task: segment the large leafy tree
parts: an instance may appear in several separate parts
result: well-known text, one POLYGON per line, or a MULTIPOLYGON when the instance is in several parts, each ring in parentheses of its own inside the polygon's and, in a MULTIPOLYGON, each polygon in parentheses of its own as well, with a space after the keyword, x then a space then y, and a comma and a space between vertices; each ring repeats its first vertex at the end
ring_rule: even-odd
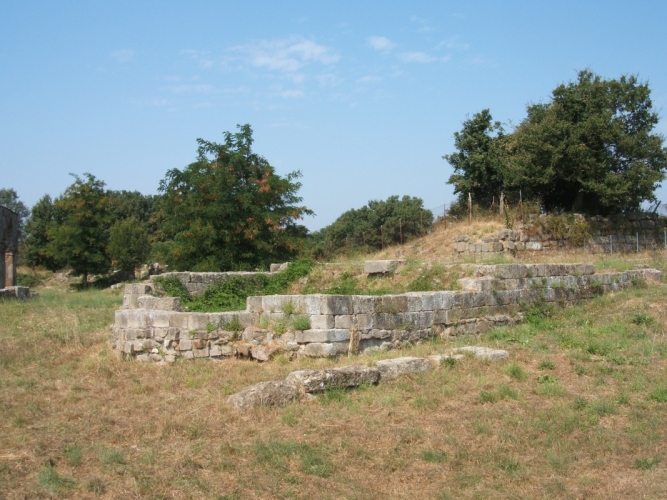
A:
POLYGON ((456 152, 442 157, 454 168, 454 173, 450 176, 448 183, 453 185, 455 194, 459 195, 459 199, 464 202, 470 193, 475 202, 484 205, 490 205, 494 197, 498 198, 504 184, 504 168, 505 156, 502 141, 505 133, 500 122, 494 121, 489 110, 485 109, 464 121, 462 131, 454 133, 456 152))
POLYGON ((579 72, 577 81, 560 85, 553 91, 550 102, 528 105, 526 118, 512 134, 493 136, 489 118, 484 120, 484 111, 465 124, 456 137, 457 152, 444 157, 455 167, 455 174, 449 180, 458 192, 468 189, 474 194, 476 185, 484 185, 478 196, 483 199, 485 190, 498 191, 499 187, 515 191, 522 190, 525 196, 539 200, 547 210, 572 210, 605 215, 610 213, 638 209, 643 201, 655 199, 654 192, 664 178, 667 167, 667 149, 663 147, 664 137, 654 132, 659 117, 652 104, 649 85, 633 76, 623 76, 618 79, 606 80, 588 70, 579 72))
POLYGON ((252 151, 252 128, 243 124, 236 133, 225 132, 223 144, 198 139, 198 159, 182 170, 174 169, 168 171, 159 188, 162 195, 156 217, 158 221, 158 238, 163 242, 161 246, 167 263, 175 269, 215 271, 266 267, 269 263, 291 258, 299 251, 307 230, 296 222, 312 211, 299 204, 302 200, 297 194, 301 184, 295 180, 300 176, 300 172, 293 172, 284 177, 279 176, 266 159, 252 151))
POLYGON ((153 234, 155 231, 154 221, 152 220, 159 196, 151 195, 144 195, 138 191, 114 190, 107 190, 106 193, 108 198, 109 212, 114 223, 128 218, 133 217, 140 221, 149 234, 153 234))
POLYGON ((365 246, 379 249, 384 245, 397 244, 402 240, 407 241, 422 234, 433 222, 433 213, 423 207, 423 202, 420 198, 407 196, 392 196, 385 200, 370 200, 366 206, 345 212, 333 223, 323 230, 330 250, 335 250, 345 247, 365 246))
POLYGON ((654 200, 654 190, 664 178, 664 172, 667 167, 667 151, 663 146, 664 137, 652 132, 660 118, 653 108, 648 84, 640 82, 635 76, 623 76, 619 79, 605 80, 589 71, 580 71, 577 81, 558 86, 553 92, 551 102, 547 105, 528 106, 528 116, 515 132, 518 155, 512 181, 516 185, 525 185, 530 192, 539 196, 547 209, 572 209, 592 213, 606 214, 616 211, 638 209, 643 200, 654 200))
POLYGON ((135 268, 145 263, 149 256, 151 247, 148 235, 144 225, 136 216, 131 216, 118 221, 111 227, 109 239, 108 252, 115 266, 123 270, 134 274, 135 268))
POLYGON ((37 266, 42 266, 52 271, 58 270, 63 267, 63 263, 59 261, 50 254, 48 250, 49 235, 49 228, 61 222, 62 218, 56 208, 50 196, 47 194, 42 197, 32 208, 30 217, 25 224, 25 234, 23 250, 23 258, 27 265, 34 267, 37 266))
POLYGON ((108 208, 108 199, 104 189, 105 183, 86 172, 83 179, 75 175, 75 182, 67 188, 64 194, 55 201, 54 205, 61 218, 58 224, 51 224, 47 231, 48 241, 45 254, 71 268, 74 274, 82 276, 85 287, 88 275, 107 272, 110 266, 110 261, 107 251, 110 218, 108 208))

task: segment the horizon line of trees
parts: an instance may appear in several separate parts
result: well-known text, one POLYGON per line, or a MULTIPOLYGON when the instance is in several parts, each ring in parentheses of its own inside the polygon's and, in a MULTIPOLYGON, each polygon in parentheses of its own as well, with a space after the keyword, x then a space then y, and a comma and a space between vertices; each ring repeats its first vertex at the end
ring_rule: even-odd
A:
MULTIPOLYGON (((299 171, 280 177, 266 159, 254 152, 251 125, 239 125, 236 133, 224 132, 222 144, 199 139, 196 160, 184 168, 168 170, 159 185, 159 194, 145 196, 138 192, 105 190, 105 183, 87 172, 73 182, 59 197, 43 196, 31 210, 22 203, 13 189, 0 189, 0 203, 19 213, 24 234, 21 241, 23 263, 53 270, 69 268, 78 275, 104 274, 113 268, 132 272, 150 257, 176 270, 213 271, 266 269, 270 263, 289 260, 301 255, 326 259, 343 252, 376 250, 426 234, 434 221, 432 212, 424 208, 421 198, 392 196, 385 200, 371 200, 362 208, 347 210, 326 228, 310 233, 299 221, 314 212, 301 204, 299 171)), ((518 196, 549 212, 577 211, 588 215, 604 215, 638 209, 643 201, 655 201, 655 190, 665 178, 667 155, 663 136, 653 132, 660 117, 653 107, 648 84, 628 75, 608 81, 588 70, 579 71, 577 81, 557 86, 548 103, 527 104, 527 117, 510 132, 485 109, 463 122, 462 130, 454 134, 456 151, 443 157, 455 170, 448 180, 458 198, 449 211, 450 216, 467 212, 470 198, 481 207, 495 206, 500 198, 516 204, 518 196)))

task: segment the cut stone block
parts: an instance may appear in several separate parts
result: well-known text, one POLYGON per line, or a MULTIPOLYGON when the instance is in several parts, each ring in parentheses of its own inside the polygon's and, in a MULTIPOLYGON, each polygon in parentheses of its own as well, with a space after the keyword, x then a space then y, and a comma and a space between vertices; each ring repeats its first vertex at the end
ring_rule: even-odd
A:
POLYGON ((324 329, 320 330, 314 329, 299 331, 295 332, 295 341, 302 344, 304 343, 335 342, 347 341, 350 337, 350 332, 346 329, 324 329))
POLYGON ((303 352, 304 355, 311 357, 334 357, 337 353, 337 349, 333 344, 329 343, 310 343, 305 345, 303 352))
POLYGON ((468 346, 464 347, 452 349, 454 353, 467 352, 472 353, 474 357, 485 360, 494 361, 505 359, 509 357, 509 352, 505 350, 493 349, 487 347, 475 346, 468 346))
POLYGON ((246 411, 261 406, 282 406, 299 399, 299 390, 294 384, 284 381, 277 381, 261 382, 253 385, 237 393, 230 396, 227 401, 231 406, 240 411, 246 411))
POLYGON ((285 380, 293 384, 303 392, 308 393, 319 392, 331 389, 340 388, 340 389, 358 386, 362 384, 377 384, 380 379, 380 372, 377 368, 357 365, 352 365, 339 368, 320 370, 303 370, 292 372, 287 376, 285 380))
POLYGON ((399 357, 401 358, 388 359, 379 361, 376 363, 376 367, 380 372, 382 380, 393 380, 406 373, 420 373, 434 368, 427 358, 409 357, 399 357))
POLYGON ((406 263, 404 259, 400 259, 398 260, 379 260, 365 261, 364 266, 364 273, 369 274, 384 274, 395 271, 399 265, 406 263))

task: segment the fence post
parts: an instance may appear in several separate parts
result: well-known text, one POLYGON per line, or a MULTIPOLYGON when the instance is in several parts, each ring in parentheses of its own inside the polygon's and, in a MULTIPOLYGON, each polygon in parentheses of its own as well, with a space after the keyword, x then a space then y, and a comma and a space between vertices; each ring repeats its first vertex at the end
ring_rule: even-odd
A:
POLYGON ((613 237, 610 233, 610 254, 613 254, 613 237))
POLYGON ((383 225, 381 225, 381 248, 384 249, 383 232, 383 225))
POLYGON ((636 236, 636 253, 639 253, 639 234, 637 231, 636 236))
POLYGON ((399 228, 400 242, 401 246, 403 244, 402 229, 402 219, 399 218, 399 228))
POLYGON ((469 225, 473 224, 472 223, 472 202, 471 193, 469 192, 468 202, 469 214, 469 225))

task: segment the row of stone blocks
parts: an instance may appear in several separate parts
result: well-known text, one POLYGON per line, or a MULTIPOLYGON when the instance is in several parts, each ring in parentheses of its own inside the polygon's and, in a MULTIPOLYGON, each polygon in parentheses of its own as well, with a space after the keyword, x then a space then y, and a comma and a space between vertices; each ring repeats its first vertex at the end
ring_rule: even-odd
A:
MULTIPOLYGON (((649 269, 595 275, 591 264, 566 265, 518 265, 470 266, 467 270, 472 277, 461 280, 466 291, 419 292, 384 296, 362 296, 300 295, 248 297, 246 311, 219 313, 201 313, 179 312, 178 299, 138 296, 137 308, 127 307, 118 311, 113 329, 115 349, 139 358, 160 361, 172 361, 178 357, 216 357, 242 355, 264 360, 278 350, 290 351, 296 355, 325 356, 375 349, 397 348, 435 335, 446 336, 474 333, 519 319, 521 307, 540 301, 565 305, 611 290, 621 289, 639 278, 660 279, 660 272, 649 269), (278 334, 258 324, 285 324, 296 316, 307 319, 310 328, 278 334)), ((126 295, 135 295, 141 285, 127 285, 126 295)))
POLYGON ((278 272, 282 272, 288 267, 289 263, 284 263, 280 264, 271 264, 269 272, 251 272, 241 271, 219 272, 172 272, 166 273, 156 276, 151 276, 151 281, 161 278, 170 277, 175 277, 182 283, 189 292, 195 294, 203 292, 207 287, 216 282, 223 281, 234 278, 247 279, 252 279, 259 276, 270 276, 278 272))

